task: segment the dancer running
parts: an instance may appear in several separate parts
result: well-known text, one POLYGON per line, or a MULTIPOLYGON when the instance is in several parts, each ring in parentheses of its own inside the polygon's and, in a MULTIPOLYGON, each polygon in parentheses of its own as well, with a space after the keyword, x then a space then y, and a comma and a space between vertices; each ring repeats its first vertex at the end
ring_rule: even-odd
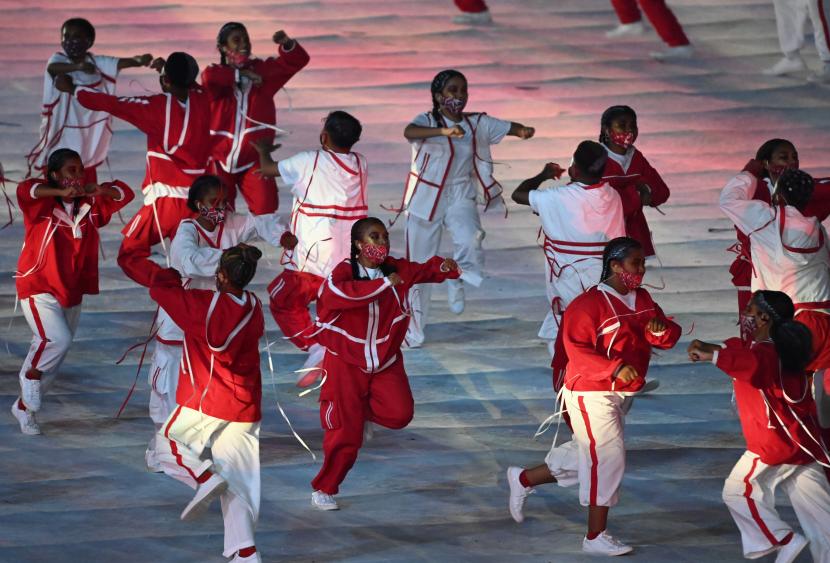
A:
POLYGON ((579 483, 580 504, 589 507, 587 532, 582 544, 583 552, 601 555, 621 555, 633 549, 607 533, 608 509, 616 504, 625 466, 624 420, 634 396, 643 388, 653 348, 670 349, 680 338, 681 328, 666 317, 647 291, 640 287, 646 269, 643 249, 639 242, 625 236, 610 241, 605 248, 600 284, 574 299, 563 318, 562 335, 568 359, 562 393, 573 431, 573 439, 558 446, 554 443, 543 464, 526 470, 514 466, 506 470, 510 491, 509 510, 515 521, 522 522, 524 501, 535 485, 557 482, 561 487, 579 483))
POLYGON ((34 335, 31 346, 19 374, 21 394, 12 406, 12 413, 18 421, 23 434, 35 435, 41 433, 35 414, 41 407, 42 396, 54 379, 72 343, 80 315, 83 295, 98 294, 98 252, 100 240, 98 230, 108 224, 112 216, 129 203, 134 197, 132 190, 121 181, 101 184, 86 183, 83 162, 78 152, 63 148, 50 153, 44 179, 28 179, 17 186, 17 201, 24 218, 25 236, 15 275, 17 296, 26 319, 34 335))
POLYGON ((546 293, 549 303, 549 309, 537 336, 548 341, 548 349, 555 362, 554 346, 561 322, 561 314, 575 298, 594 285, 601 274, 603 250, 608 240, 625 235, 622 203, 618 194, 610 185, 602 180, 602 172, 606 165, 607 155, 604 147, 593 141, 584 141, 576 148, 568 174, 571 180, 567 185, 538 190, 542 182, 560 177, 564 171, 558 164, 548 163, 540 174, 521 183, 511 195, 516 203, 529 206, 541 219, 544 240, 546 293))
POLYGON ((692 58, 694 54, 694 49, 673 12, 666 4, 666 0, 610 0, 621 24, 605 34, 607 38, 616 39, 624 37, 642 35, 646 29, 642 21, 641 10, 644 12, 649 21, 668 48, 662 51, 651 52, 651 56, 659 61, 667 61, 692 58))
POLYGON ((232 563, 261 562, 254 537, 260 501, 259 435, 261 416, 261 383, 259 341, 264 333, 264 319, 261 304, 254 294, 244 289, 254 276, 261 252, 254 247, 240 245, 224 250, 215 275, 216 290, 184 289, 179 273, 173 269, 158 270, 153 276, 150 294, 184 331, 184 355, 177 394, 178 407, 171 415, 159 433, 159 457, 166 473, 196 489, 196 493, 181 515, 182 520, 194 518, 204 512, 215 498, 220 497, 225 529, 223 556, 232 558, 232 563))
MULTIPOLYGON (((405 129, 404 135, 412 146, 412 162, 405 189, 403 204, 406 214, 407 258, 416 261, 427 260, 438 252, 443 231, 448 230, 454 245, 454 257, 465 273, 465 279, 476 285, 480 284, 484 262, 482 243, 485 234, 482 228, 476 202, 480 185, 487 205, 502 200, 502 187, 493 177, 493 164, 490 151, 491 145, 499 143, 507 134, 529 140, 536 131, 521 124, 493 118, 484 113, 467 113, 463 111, 468 100, 467 79, 457 70, 444 70, 436 75, 431 84, 432 110, 418 115, 405 129)), ((414 315, 405 342, 410 348, 423 345, 431 291, 429 286, 414 287, 410 299, 414 315)), ((448 298, 450 309, 454 314, 461 314, 465 306, 464 286, 459 280, 448 283, 448 298)))
POLYGON ((217 46, 220 56, 220 64, 211 65, 204 70, 202 78, 205 89, 212 95, 212 114, 210 124, 213 145, 214 173, 220 177, 228 190, 227 201, 235 210, 237 189, 241 192, 252 215, 275 213, 278 207, 278 194, 274 178, 258 174, 259 158, 251 143, 258 141, 273 143, 276 126, 276 110, 273 97, 293 76, 308 64, 309 56, 300 44, 281 30, 274 33, 272 39, 279 47, 279 56, 260 59, 251 57, 251 42, 244 24, 230 21, 222 26, 217 37, 217 46))
POLYGON ((34 170, 44 173, 47 156, 59 148, 69 148, 78 150, 84 163, 85 183, 97 183, 97 167, 106 159, 112 135, 110 115, 105 112, 92 111, 79 104, 77 99, 57 89, 54 82, 57 75, 68 74, 75 84, 108 94, 115 94, 117 76, 122 69, 151 65, 152 55, 146 54, 123 58, 94 54, 89 51, 95 41, 95 29, 88 20, 81 18, 72 18, 65 21, 61 28, 61 52, 57 52, 49 59, 44 77, 42 118, 39 141, 27 156, 29 175, 34 170))
POLYGON ((801 54, 805 41, 805 29, 808 18, 812 24, 814 41, 822 66, 817 72, 808 74, 807 81, 821 83, 830 83, 830 27, 830 0, 773 0, 779 44, 784 56, 772 66, 764 70, 763 75, 778 76, 809 70, 801 54))
POLYGON ((322 510, 337 510, 338 506, 334 496, 357 458, 363 439, 365 423, 374 423, 392 429, 402 429, 413 419, 414 403, 400 350, 411 313, 407 293, 414 283, 437 283, 460 276, 460 270, 454 260, 432 257, 424 264, 388 257, 389 245, 388 233, 382 221, 371 217, 356 221, 352 227, 350 258, 337 265, 321 286, 318 302, 318 341, 327 349, 322 366, 327 374, 320 396, 320 419, 325 432, 323 443, 324 457, 322 468, 312 482, 312 506, 322 510))
MULTIPOLYGON (((286 252, 282 261, 285 268, 268 286, 271 313, 283 333, 296 347, 309 353, 303 369, 320 366, 325 350, 312 334, 316 331, 308 307, 317 297, 319 288, 332 269, 350 256, 349 238, 354 221, 365 218, 368 210, 367 195, 368 164, 366 158, 352 149, 360 137, 363 128, 357 119, 344 111, 333 111, 326 118, 320 136, 321 149, 301 152, 277 163, 270 158, 272 147, 264 143, 256 145, 260 153, 262 174, 269 176, 280 176, 290 187, 294 198, 290 226, 300 241, 296 249, 286 252)), ((312 384, 321 376, 321 370, 300 371, 297 385, 303 388, 312 384)))
POLYGON ((793 320, 794 306, 788 295, 778 291, 757 291, 753 295, 744 313, 746 324, 752 327, 752 344, 748 347, 738 338, 728 339, 722 346, 694 340, 688 350, 691 361, 710 361, 732 378, 737 407, 747 448, 727 479, 723 489, 723 499, 741 533, 744 557, 756 559, 777 551, 776 563, 791 563, 809 542, 814 562, 830 561, 830 488, 820 466, 830 466, 826 449, 820 441, 808 376, 804 371, 811 355, 811 336, 807 327, 793 320), (775 491, 779 487, 788 495, 806 538, 795 531, 780 518, 775 508, 775 491))
POLYGON ((644 207, 656 207, 666 202, 670 195, 669 189, 659 174, 649 163, 644 156, 634 145, 639 133, 636 112, 630 106, 611 106, 602 113, 599 140, 605 147, 609 156, 602 179, 611 184, 619 193, 622 200, 625 216, 626 234, 642 244, 647 258, 655 255, 650 229, 643 211, 644 207))

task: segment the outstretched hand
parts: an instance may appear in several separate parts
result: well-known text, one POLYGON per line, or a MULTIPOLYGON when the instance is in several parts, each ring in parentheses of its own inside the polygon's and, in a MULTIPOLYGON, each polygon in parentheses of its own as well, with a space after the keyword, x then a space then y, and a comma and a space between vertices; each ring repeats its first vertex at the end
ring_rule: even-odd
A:
POLYGON ((149 65, 150 68, 160 73, 161 73, 166 63, 165 59, 161 57, 157 57, 150 62, 149 65))
POLYGON ((520 126, 516 131, 516 136, 523 140, 532 138, 535 134, 535 128, 524 126, 520 126))
POLYGON ((687 350, 690 360, 694 362, 705 361, 711 361, 714 357, 714 352, 720 349, 720 346, 708 343, 695 339, 690 344, 687 350))
POLYGON ((461 271, 456 261, 450 258, 445 258, 440 267, 440 271, 446 273, 457 271, 461 271))
POLYGON ((148 53, 134 56, 133 60, 141 66, 148 66, 152 63, 153 59, 152 55, 148 53))

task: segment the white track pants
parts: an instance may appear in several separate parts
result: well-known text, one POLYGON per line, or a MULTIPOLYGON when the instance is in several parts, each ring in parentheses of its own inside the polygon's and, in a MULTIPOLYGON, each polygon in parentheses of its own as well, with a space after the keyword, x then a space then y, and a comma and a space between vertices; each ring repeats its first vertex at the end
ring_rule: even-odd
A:
POLYGON ((19 376, 21 383, 29 369, 34 368, 42 372, 41 387, 42 394, 50 387, 72 343, 81 313, 81 304, 66 309, 50 294, 38 294, 21 300, 20 304, 25 318, 34 334, 30 348, 21 368, 19 376))
MULTIPOLYGON (((441 194, 432 222, 407 214, 406 219, 406 239, 408 259, 417 262, 423 262, 438 254, 443 232, 446 228, 451 236, 454 248, 453 257, 464 272, 483 276, 484 258, 482 243, 485 234, 482 228, 474 191, 468 183, 447 185, 441 194)), ((420 284, 413 287, 409 297, 413 314, 408 329, 406 340, 409 345, 420 345, 424 340, 424 329, 427 321, 432 284, 420 284)))
POLYGON ((150 387, 149 410, 149 415, 155 426, 155 431, 148 446, 148 456, 152 456, 155 451, 155 446, 157 439, 157 433, 176 407, 176 393, 178 384, 179 368, 182 355, 182 346, 171 345, 156 341, 150 369, 148 376, 148 383, 150 387))
POLYGON ((584 258, 578 262, 562 265, 556 263, 552 264, 550 259, 546 259, 545 272, 546 278, 546 295, 550 307, 538 333, 539 338, 555 342, 561 322, 561 314, 574 299, 599 282, 602 271, 602 259, 584 258), (551 267, 555 270, 551 276, 551 267))
POLYGON ((232 422, 205 415, 195 410, 179 406, 172 414, 159 433, 159 441, 157 446, 158 458, 167 474, 196 489, 197 479, 208 469, 224 478, 228 483, 228 490, 220 497, 225 529, 224 556, 231 557, 241 549, 255 545, 254 531, 258 517, 260 501, 260 476, 259 443, 260 422, 250 423, 232 422))
POLYGON ((722 496, 741 534, 744 556, 751 559, 757 558, 775 548, 780 540, 792 532, 792 528, 780 518, 775 508, 775 489, 780 485, 789 498, 806 537, 810 540, 810 548, 814 561, 818 563, 830 563, 830 488, 824 473, 818 464, 800 465, 765 465, 756 454, 746 451, 734 467, 724 485, 722 496))
POLYGON ((579 483, 580 491, 580 503, 584 506, 613 506, 617 504, 619 490, 625 467, 625 454, 623 430, 626 407, 631 400, 617 393, 585 392, 572 392, 566 389, 563 393, 573 429, 573 440, 551 448, 544 461, 561 486, 568 486, 579 483))
POLYGON ((830 0, 774 0, 777 30, 782 53, 789 55, 796 53, 804 46, 804 42, 807 19, 811 20, 816 47, 821 60, 830 63, 830 46, 827 27, 830 23, 830 0))

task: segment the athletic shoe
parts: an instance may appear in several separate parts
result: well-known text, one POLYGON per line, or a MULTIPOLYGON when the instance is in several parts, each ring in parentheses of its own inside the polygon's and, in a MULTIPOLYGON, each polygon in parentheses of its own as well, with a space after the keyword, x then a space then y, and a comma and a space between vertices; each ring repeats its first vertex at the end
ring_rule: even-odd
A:
POLYGON ((780 546, 774 563, 792 563, 804 548, 808 545, 809 541, 803 535, 794 532, 791 540, 786 545, 780 546))
POLYGON ((311 501, 313 507, 324 511, 339 510, 339 507, 334 497, 321 491, 313 491, 311 501))
POLYGON ((24 376, 20 380, 22 396, 22 400, 28 411, 36 412, 40 410, 41 406, 41 380, 37 379, 30 379, 24 376))
MULTIPOLYGON (((309 353, 302 369, 320 368, 326 353, 326 347, 316 343, 309 346, 309 353)), ((323 373, 321 369, 314 369, 310 371, 303 371, 298 374, 298 378, 296 384, 297 387, 304 388, 314 385, 317 381, 321 379, 323 373)))
POLYGON ((35 417, 35 413, 29 410, 21 410, 18 405, 18 399, 15 400, 11 408, 12 415, 18 420, 21 432, 27 435, 40 435, 41 431, 35 417))
POLYGON ((258 551, 253 554, 246 557, 242 557, 237 553, 234 557, 229 563, 263 563, 258 551))
POLYGON ((521 467, 509 467, 507 470, 507 479, 510 491, 509 500, 509 510, 512 517, 518 524, 524 521, 523 511, 523 506, 528 495, 535 492, 534 487, 524 487, 521 483, 519 477, 523 470, 521 467))
POLYGON ((781 76, 806 70, 806 65, 800 54, 797 54, 792 57, 783 57, 774 65, 762 71, 762 74, 769 76, 781 76))
POLYGON ((452 21, 457 24, 478 25, 488 25, 492 23, 492 18, 489 9, 481 12, 464 12, 455 16, 452 21))
POLYGON ((145 461, 146 467, 149 472, 156 473, 162 473, 163 469, 161 464, 158 459, 156 451, 148 448, 145 452, 145 461))
POLYGON ((639 36, 645 34, 646 28, 642 21, 625 24, 621 24, 609 31, 605 33, 605 37, 610 39, 626 37, 639 36))
POLYGON ((820 71, 814 73, 810 73, 807 78, 808 82, 824 84, 830 83, 830 62, 825 62, 822 67, 820 71))
POLYGON ((213 473, 209 479, 199 485, 193 498, 180 515, 181 520, 187 520, 194 519, 203 514, 209 507, 211 502, 227 490, 228 484, 219 474, 213 473))
POLYGON ((583 552, 590 554, 598 555, 617 556, 626 554, 632 551, 632 547, 627 545, 612 537, 607 531, 603 531, 597 537, 592 540, 587 539, 587 536, 583 538, 583 552))
POLYGON ((447 280, 448 300, 450 311, 459 316, 465 310, 465 296, 463 282, 460 280, 447 280))
POLYGON ((689 59, 694 56, 694 48, 690 45, 681 45, 683 46, 670 47, 663 51, 653 52, 651 54, 652 58, 658 61, 672 61, 676 60, 689 59))

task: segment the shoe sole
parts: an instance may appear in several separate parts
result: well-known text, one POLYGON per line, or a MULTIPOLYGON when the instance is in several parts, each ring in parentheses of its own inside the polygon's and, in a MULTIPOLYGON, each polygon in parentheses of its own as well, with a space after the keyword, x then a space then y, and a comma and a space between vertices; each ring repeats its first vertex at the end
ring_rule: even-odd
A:
POLYGON ((33 436, 38 435, 42 435, 42 431, 38 428, 35 430, 27 430, 27 427, 24 427, 20 419, 17 415, 16 402, 15 402, 10 409, 11 413, 15 419, 18 423, 22 434, 27 435, 33 436))
POLYGON ((201 499, 192 505, 188 505, 181 514, 180 519, 184 521, 196 519, 207 511, 211 503, 219 496, 227 490, 228 485, 227 481, 223 481, 201 499))
POLYGON ((587 550, 583 547, 583 552, 589 555, 604 556, 620 556, 625 555, 630 553, 634 550, 631 546, 628 549, 623 551, 612 553, 597 551, 587 550))
POLYGON ((336 505, 330 506, 332 505, 322 505, 315 503, 313 499, 311 502, 312 507, 313 507, 318 510, 323 511, 332 511, 339 510, 339 506, 335 504, 336 505))

